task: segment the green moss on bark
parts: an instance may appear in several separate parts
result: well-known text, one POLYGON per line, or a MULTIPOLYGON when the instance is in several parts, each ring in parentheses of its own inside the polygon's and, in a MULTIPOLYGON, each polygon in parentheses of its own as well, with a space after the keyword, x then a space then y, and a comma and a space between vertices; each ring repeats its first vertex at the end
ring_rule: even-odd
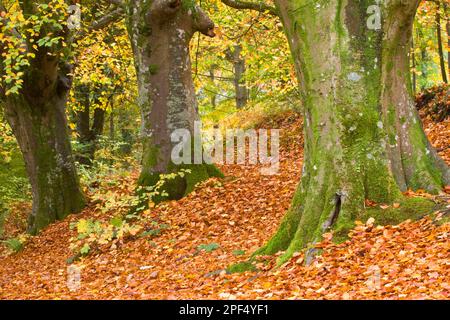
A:
POLYGON ((379 206, 375 207, 370 207, 358 214, 357 219, 363 222, 367 221, 371 217, 375 218, 375 222, 381 225, 396 225, 408 219, 415 220, 419 219, 431 213, 439 207, 439 205, 432 201, 424 198, 416 197, 409 198, 404 196, 398 203, 400 206, 396 209, 392 204, 387 208, 382 210, 379 206))
POLYGON ((230 266, 226 269, 227 273, 241 273, 249 271, 253 271, 251 272, 257 271, 257 269, 255 265, 251 262, 249 261, 245 261, 243 262, 237 263, 230 266))
MULTIPOLYGON (((224 178, 223 174, 214 165, 206 164, 200 164, 178 165, 170 164, 167 170, 168 171, 162 174, 174 173, 178 175, 172 179, 164 179, 164 182, 160 189, 160 195, 154 197, 153 202, 158 203, 167 200, 177 200, 182 198, 194 190, 197 184, 206 180, 212 177, 224 178), (180 173, 184 171, 181 175, 180 173)), ((149 187, 155 186, 161 179, 161 174, 148 172, 147 170, 142 170, 140 177, 138 181, 139 185, 149 187)))
MULTIPOLYGON (((374 4, 371 0, 327 1, 296 1, 278 1, 301 84, 305 123, 305 146, 304 169, 301 184, 294 197, 293 202, 276 233, 263 248, 259 249, 254 255, 274 254, 278 251, 286 251, 277 261, 282 263, 291 257, 294 252, 312 247, 314 243, 321 240, 322 233, 332 228, 342 241, 357 220, 367 220, 371 215, 381 224, 396 224, 407 219, 414 219, 428 213, 434 204, 428 200, 404 198, 390 159, 390 145, 411 143, 413 152, 409 154, 402 153, 398 158, 403 166, 397 173, 408 177, 409 171, 414 172, 407 180, 407 186, 425 186, 428 191, 437 191, 440 187, 439 171, 429 156, 425 156, 427 141, 419 122, 408 133, 412 141, 396 141, 405 133, 403 126, 406 120, 401 118, 402 125, 398 125, 398 108, 405 104, 394 100, 382 101, 382 89, 391 88, 391 83, 384 83, 383 72, 396 72, 392 68, 397 68, 390 56, 386 56, 382 31, 366 29, 367 7, 374 4), (365 199, 387 204, 400 203, 400 208, 376 209, 365 209, 365 199), (412 161, 410 166, 406 166, 409 157, 412 161)), ((394 51, 398 48, 386 48, 394 51)))

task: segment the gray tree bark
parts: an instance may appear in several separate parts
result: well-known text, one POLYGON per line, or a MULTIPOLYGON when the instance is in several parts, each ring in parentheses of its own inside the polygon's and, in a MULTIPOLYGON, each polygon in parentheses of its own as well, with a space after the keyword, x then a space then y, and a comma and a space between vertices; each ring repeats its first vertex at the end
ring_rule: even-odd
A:
MULTIPOLYGON (((283 249, 286 253, 279 259, 280 263, 320 239, 323 232, 331 227, 337 233, 346 232, 365 209, 365 198, 379 203, 391 203, 404 200, 401 190, 421 188, 433 193, 439 192, 443 185, 450 183, 449 167, 440 159, 426 138, 412 98, 408 55, 411 45, 412 24, 419 0, 391 0, 386 6, 374 7, 375 2, 367 0, 334 0, 325 2, 317 0, 276 0, 294 60, 303 102, 305 144, 304 149, 304 161, 301 181, 290 208, 278 230, 265 247, 261 248, 256 254, 272 254, 283 249), (377 9, 381 14, 381 19, 376 18, 377 9)), ((384 213, 381 209, 376 218, 382 217, 384 213)))
POLYGON ((138 80, 138 90, 139 94, 138 103, 141 111, 143 152, 142 165, 142 171, 139 180, 139 185, 154 186, 160 178, 160 174, 176 172, 183 168, 189 169, 191 173, 167 183, 164 187, 169 199, 179 199, 191 191, 197 183, 210 177, 220 175, 218 171, 214 166, 205 164, 175 165, 171 158, 171 151, 175 144, 171 141, 171 133, 177 129, 187 129, 193 138, 194 128, 194 122, 199 120, 196 99, 193 82, 189 49, 189 43, 193 35, 198 32, 208 36, 214 36, 214 25, 201 8, 191 1, 171 0, 130 0, 127 17, 129 34, 133 50, 138 80))
POLYGON ((242 50, 242 46, 239 44, 233 46, 233 51, 229 50, 227 52, 227 59, 232 62, 234 71, 234 78, 235 96, 236 106, 239 110, 246 106, 248 99, 248 90, 243 79, 246 70, 245 61, 241 54, 242 50))
POLYGON ((24 77, 24 83, 19 95, 12 95, 5 97, 5 114, 21 149, 32 189, 33 205, 28 221, 28 232, 34 234, 55 220, 62 219, 71 213, 76 213, 82 210, 85 204, 85 200, 79 184, 72 154, 65 111, 68 92, 70 87, 69 70, 59 64, 58 59, 42 51, 34 61, 24 77))

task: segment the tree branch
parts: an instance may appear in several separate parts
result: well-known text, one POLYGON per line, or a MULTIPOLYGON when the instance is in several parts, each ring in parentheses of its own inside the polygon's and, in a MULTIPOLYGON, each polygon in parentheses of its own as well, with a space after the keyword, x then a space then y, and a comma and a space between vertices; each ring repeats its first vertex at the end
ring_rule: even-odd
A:
POLYGON ((88 31, 98 30, 103 28, 112 23, 122 19, 124 16, 124 10, 120 7, 119 7, 106 14, 101 18, 100 19, 95 21, 88 27, 88 31))
POLYGON ((193 20, 194 24, 194 27, 195 31, 198 31, 203 34, 210 37, 215 37, 214 28, 214 23, 201 7, 197 6, 195 6, 195 17, 197 17, 193 20))
MULTIPOLYGON (((12 29, 11 30, 11 34, 22 41, 22 47, 27 51, 25 52, 29 52, 29 49, 27 44, 25 40, 21 34, 14 28, 12 29)), ((1 27, 9 22, 9 19, 2 17, 0 17, 0 27, 1 27)), ((8 12, 6 8, 3 4, 0 4, 0 12, 4 12, 5 14, 8 12)), ((1 50, 3 48, 1 47, 0 47, 1 50)))
POLYGON ((102 17, 94 22, 84 30, 78 32, 75 38, 75 40, 77 40, 83 37, 88 33, 92 31, 99 30, 104 28, 110 24, 120 20, 124 17, 125 12, 123 8, 122 7, 118 7, 113 9, 102 17))
POLYGON ((279 17, 279 15, 278 10, 274 7, 267 5, 261 1, 260 3, 244 1, 236 0, 221 0, 221 2, 228 6, 238 10, 247 9, 253 10, 265 13, 266 12, 271 15, 274 16, 279 17))

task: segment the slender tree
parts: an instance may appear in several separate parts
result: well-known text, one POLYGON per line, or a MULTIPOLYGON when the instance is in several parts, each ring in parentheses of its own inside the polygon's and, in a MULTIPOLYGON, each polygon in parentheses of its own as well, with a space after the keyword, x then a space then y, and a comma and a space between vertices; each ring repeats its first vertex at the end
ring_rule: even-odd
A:
POLYGON ((246 66, 245 65, 245 58, 241 56, 242 47, 239 43, 233 46, 233 50, 229 49, 226 53, 227 60, 228 60, 233 64, 234 78, 235 95, 236 107, 239 109, 243 108, 247 104, 248 98, 248 89, 243 78, 244 78, 246 66))
POLYGON ((446 24, 447 42, 447 54, 448 72, 450 78, 450 5, 446 5, 448 4, 445 2, 443 4, 444 11, 446 18, 446 24))
POLYGON ((448 83, 447 72, 446 70, 444 54, 442 38, 442 33, 441 12, 441 5, 439 1, 437 1, 436 4, 437 8, 436 9, 435 22, 436 20, 436 34, 438 46, 438 51, 440 66, 442 79, 444 83, 448 83))
POLYGON ((106 111, 105 108, 97 107, 92 108, 91 106, 98 104, 100 95, 98 88, 93 88, 87 85, 80 85, 75 88, 75 98, 80 102, 82 109, 76 112, 76 127, 78 136, 78 140, 82 147, 77 157, 77 161, 82 164, 87 166, 92 165, 94 158, 95 152, 97 148, 99 135, 102 135, 105 122, 105 115, 106 111))
POLYGON ((412 67, 414 71, 412 73, 412 89, 413 94, 416 94, 417 90, 417 81, 416 62, 416 57, 414 45, 414 39, 412 39, 411 48, 411 67, 412 67))
MULTIPOLYGON (((214 83, 215 79, 215 70, 217 66, 217 65, 214 64, 210 66, 209 72, 209 76, 212 82, 214 83)), ((213 108, 215 108, 217 104, 217 94, 215 93, 211 93, 211 95, 210 102, 213 108)))

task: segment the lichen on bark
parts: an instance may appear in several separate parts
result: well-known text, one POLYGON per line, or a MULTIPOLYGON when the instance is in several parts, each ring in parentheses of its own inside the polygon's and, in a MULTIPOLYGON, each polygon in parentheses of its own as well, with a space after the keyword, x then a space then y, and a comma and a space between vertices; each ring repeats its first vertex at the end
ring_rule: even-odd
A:
MULTIPOLYGON (((139 105, 141 110, 143 153, 141 174, 139 180, 139 185, 153 186, 159 179, 159 175, 178 171, 185 166, 175 166, 171 158, 171 152, 174 144, 171 140, 171 133, 178 129, 187 129, 194 137, 194 127, 195 121, 199 121, 195 92, 193 83, 189 49, 189 42, 196 31, 209 36, 214 36, 214 25, 202 9, 191 0, 165 0, 143 1, 135 0, 130 2, 128 17, 129 32, 133 48, 138 79, 139 105)), ((189 165, 191 172, 167 184, 165 188, 169 199, 177 199, 185 195, 192 190, 195 184, 212 176, 222 175, 216 170, 209 170, 210 165, 202 163, 189 165)))
POLYGON ((65 110, 68 90, 65 79, 66 75, 53 56, 47 55, 42 55, 35 60, 24 77, 24 84, 19 95, 11 95, 7 97, 4 104, 6 117, 12 129, 21 150, 32 189, 33 207, 28 219, 28 232, 34 234, 56 220, 61 220, 71 213, 76 213, 82 210, 85 205, 85 199, 80 187, 71 149, 65 110))
MULTIPOLYGON (((279 263, 286 261, 295 252, 312 247, 326 230, 332 229, 343 235, 353 224, 354 220, 365 216, 365 199, 388 204, 396 202, 406 203, 402 193, 407 188, 423 188, 431 192, 438 192, 445 183, 449 183, 448 168, 437 155, 426 138, 412 103, 411 95, 407 88, 408 68, 407 49, 409 45, 412 23, 418 1, 391 1, 382 8, 382 28, 378 30, 367 29, 367 8, 373 5, 372 1, 340 0, 327 1, 293 0, 276 0, 295 63, 303 104, 305 146, 302 178, 291 205, 276 234, 256 254, 273 254, 279 251, 286 251, 279 259, 279 263)), ((379 221, 383 221, 384 211, 371 211, 379 221)))

